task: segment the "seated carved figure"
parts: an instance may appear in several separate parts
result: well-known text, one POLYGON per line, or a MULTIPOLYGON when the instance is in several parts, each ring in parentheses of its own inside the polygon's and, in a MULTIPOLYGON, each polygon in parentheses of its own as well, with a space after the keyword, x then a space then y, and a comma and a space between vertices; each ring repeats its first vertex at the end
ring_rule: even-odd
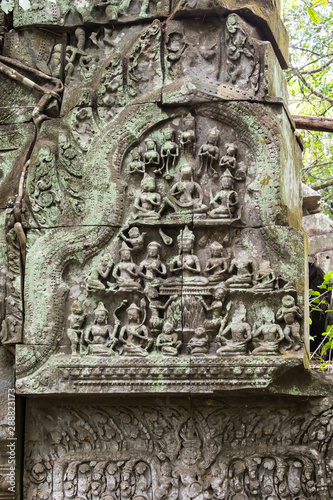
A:
POLYGON ((229 356, 240 354, 248 354, 248 345, 252 338, 250 325, 245 322, 246 318, 246 311, 244 310, 244 306, 241 305, 234 313, 231 321, 224 330, 217 335, 216 340, 221 346, 217 351, 217 355, 224 355, 229 356))
POLYGON ((102 278, 106 279, 111 271, 114 264, 113 260, 112 260, 111 256, 107 255, 103 255, 98 265, 92 268, 85 280, 86 286, 87 291, 105 290, 105 286, 101 280, 102 278))
POLYGON ((223 256, 223 247, 219 242, 214 241, 210 246, 211 257, 207 261, 205 269, 205 273, 208 277, 209 282, 213 283, 217 283, 223 281, 227 279, 227 274, 229 267, 229 258, 223 256))
POLYGON ((141 309, 133 302, 127 309, 127 324, 120 329, 119 340, 123 345, 123 354, 130 356, 148 356, 148 350, 151 346, 153 341, 148 337, 148 329, 144 324, 146 317, 145 311, 144 309, 142 321, 140 318, 141 309))
POLYGON ((220 330, 222 326, 224 327, 226 315, 223 314, 223 309, 224 301, 226 297, 228 291, 225 285, 221 283, 213 292, 214 299, 209 307, 202 297, 200 300, 204 308, 208 312, 212 312, 212 318, 205 321, 204 325, 207 330, 220 330))
POLYGON ((160 220, 160 212, 163 207, 162 204, 162 198, 160 194, 156 192, 156 187, 155 178, 149 175, 145 174, 141 182, 141 191, 137 195, 134 202, 134 207, 137 213, 133 215, 133 219, 141 219, 147 221, 160 220))
POLYGON ((223 175, 221 179, 221 188, 219 192, 213 197, 210 204, 212 209, 210 210, 209 215, 212 218, 229 219, 233 219, 235 211, 238 204, 238 197, 237 193, 234 189, 234 180, 228 168, 223 175))
POLYGON ((207 284, 208 282, 207 278, 200 276, 201 272, 201 268, 199 260, 197 256, 193 254, 195 237, 192 231, 185 225, 185 229, 181 231, 177 239, 178 242, 179 252, 178 256, 174 257, 170 266, 170 272, 173 274, 179 275, 179 277, 168 278, 165 282, 166 285, 183 284, 207 284))
POLYGON ((265 292, 272 291, 276 284, 276 279, 275 274, 271 268, 269 267, 269 263, 265 262, 261 264, 260 270, 256 273, 256 283, 253 288, 253 291, 258 292, 265 292))
POLYGON ((193 171, 191 165, 186 165, 181 168, 180 175, 180 181, 176 182, 171 188, 170 193, 165 200, 167 204, 177 212, 181 212, 182 214, 193 213, 198 214, 207 212, 207 206, 202 203, 203 197, 203 192, 201 186, 193 180, 193 171))
POLYGON ((93 324, 85 333, 85 341, 89 347, 89 354, 95 354, 102 355, 114 354, 113 348, 116 342, 111 325, 107 324, 108 311, 107 310, 102 302, 100 302, 94 312, 95 319, 93 324))
MULTIPOLYGON (((115 266, 113 271, 113 275, 120 290, 128 291, 133 290, 137 290, 141 288, 139 280, 138 267, 133 261, 131 253, 132 251, 124 241, 120 250, 120 262, 115 266)), ((111 288, 115 287, 112 284, 108 283, 111 288)))
POLYGON ((270 311, 263 311, 263 317, 264 321, 263 325, 258 328, 253 335, 252 340, 253 344, 255 347, 252 352, 253 355, 264 355, 279 354, 280 342, 284 339, 284 335, 282 329, 278 324, 274 324, 274 313, 270 311))
POLYGON ((229 270, 229 275, 236 271, 236 274, 232 276, 225 282, 230 288, 237 289, 244 289, 252 287, 253 268, 253 264, 252 260, 248 254, 247 250, 240 244, 236 248, 237 253, 235 258, 231 262, 229 270))
POLYGON ((177 339, 178 337, 177 333, 173 333, 174 329, 173 322, 166 320, 163 325, 162 329, 162 333, 158 336, 156 342, 156 346, 164 355, 169 356, 177 356, 179 349, 181 345, 181 341, 177 339))
POLYGON ((209 345, 209 339, 204 327, 198 327, 195 331, 193 336, 190 340, 188 344, 188 349, 189 353, 193 356, 197 356, 204 355, 208 353, 209 345))

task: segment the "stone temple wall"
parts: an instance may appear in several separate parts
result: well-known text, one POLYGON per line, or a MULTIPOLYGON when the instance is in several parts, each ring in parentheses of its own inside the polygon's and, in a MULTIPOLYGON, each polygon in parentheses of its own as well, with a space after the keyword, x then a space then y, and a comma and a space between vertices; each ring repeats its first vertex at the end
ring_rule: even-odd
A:
MULTIPOLYGON (((1 108, 0 225, 0 304, 4 402, 0 410, 4 425, 2 451, 13 436, 6 415, 8 389, 15 388, 19 413, 15 434, 17 446, 16 497, 26 500, 79 500, 330 499, 333 495, 332 404, 329 381, 308 371, 306 246, 302 224, 300 172, 301 150, 288 109, 286 85, 283 72, 288 62, 288 39, 275 1, 217 0, 151 0, 35 1, 26 10, 15 0, 12 14, 2 13, 2 54, 0 58, 1 108)), ((8 490, 7 456, 1 459, 1 498, 16 498, 8 490)))

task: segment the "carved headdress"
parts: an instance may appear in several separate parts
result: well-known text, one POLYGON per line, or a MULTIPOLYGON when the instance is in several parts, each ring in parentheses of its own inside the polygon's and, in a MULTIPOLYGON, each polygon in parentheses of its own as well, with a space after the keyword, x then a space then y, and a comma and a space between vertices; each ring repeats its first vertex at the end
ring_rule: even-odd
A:
POLYGON ((179 245, 181 244, 183 240, 191 240, 193 244, 195 240, 195 236, 193 232, 189 229, 187 225, 186 225, 184 229, 180 231, 179 236, 178 234, 177 240, 179 245))

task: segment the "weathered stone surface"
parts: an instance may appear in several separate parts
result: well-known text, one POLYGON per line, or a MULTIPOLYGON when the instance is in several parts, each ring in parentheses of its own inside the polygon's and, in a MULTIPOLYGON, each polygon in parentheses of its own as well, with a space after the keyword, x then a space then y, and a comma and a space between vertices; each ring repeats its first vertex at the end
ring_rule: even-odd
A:
POLYGON ((153 402, 139 400, 124 406, 124 400, 115 400, 114 405, 78 404, 64 400, 64 405, 45 403, 29 400, 27 409, 28 427, 26 446, 25 499, 37 494, 60 499, 80 497, 93 498, 156 498, 160 499, 217 498, 264 498, 268 495, 277 499, 289 498, 328 499, 333 493, 331 438, 332 403, 328 400, 313 403, 295 398, 292 402, 269 398, 265 400, 244 398, 235 399, 225 398, 217 402, 208 399, 180 401, 158 397, 153 402))

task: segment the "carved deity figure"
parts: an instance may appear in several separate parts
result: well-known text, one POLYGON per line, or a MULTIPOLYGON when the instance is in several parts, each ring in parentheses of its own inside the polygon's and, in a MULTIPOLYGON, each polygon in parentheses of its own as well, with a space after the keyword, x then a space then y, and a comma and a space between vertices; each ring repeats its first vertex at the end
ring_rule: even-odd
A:
POLYGON ((108 312, 103 303, 99 301, 98 305, 94 311, 94 315, 95 317, 94 322, 85 333, 85 341, 89 347, 89 354, 107 355, 114 354, 113 348, 116 342, 113 330, 111 325, 107 324, 108 312))
POLYGON ((182 167, 180 173, 180 181, 176 182, 171 188, 170 193, 165 200, 168 205, 174 209, 176 213, 187 214, 192 214, 190 213, 199 214, 207 212, 207 206, 202 203, 203 197, 203 192, 201 186, 193 180, 193 170, 191 166, 187 164, 182 167))
POLYGON ((148 244, 147 249, 147 257, 141 262, 139 267, 140 273, 144 280, 150 282, 150 284, 157 285, 159 284, 160 280, 166 276, 167 270, 165 265, 160 258, 160 252, 161 246, 157 241, 153 241, 148 244))
POLYGON ((204 326, 206 330, 220 330, 224 328, 226 320, 226 315, 223 314, 223 307, 226 296, 228 291, 226 286, 222 282, 213 292, 214 299, 209 307, 201 296, 200 300, 204 308, 208 312, 212 312, 212 319, 204 321, 204 326))
POLYGON ((141 219, 145 221, 152 221, 160 219, 160 212, 162 208, 162 198, 160 194, 156 192, 156 185, 155 178, 147 174, 145 174, 141 182, 141 191, 137 195, 134 202, 134 206, 137 212, 133 218, 136 219, 141 219))
POLYGON ((157 338, 156 342, 156 346, 164 355, 169 356, 177 356, 181 345, 181 341, 177 339, 178 337, 177 333, 174 333, 174 325, 169 319, 163 322, 162 332, 157 338))
POLYGON ((141 233, 140 232, 139 228, 135 226, 132 226, 128 231, 128 237, 124 234, 124 230, 119 233, 119 237, 121 237, 131 249, 132 249, 133 253, 141 252, 143 250, 144 246, 144 242, 146 234, 145 232, 141 233))
POLYGON ((75 31, 75 35, 77 42, 77 47, 67 46, 66 49, 65 61, 66 63, 65 67, 66 83, 70 80, 74 73, 75 68, 75 64, 79 63, 82 56, 86 56, 85 47, 86 38, 85 29, 78 27, 75 31))
POLYGON ((69 328, 68 326, 67 334, 69 338, 71 343, 72 355, 76 354, 81 353, 81 344, 83 333, 82 327, 86 317, 86 313, 84 312, 82 304, 78 301, 74 301, 71 307, 71 313, 68 317, 68 322, 69 328))
POLYGON ((134 148, 131 153, 131 161, 128 166, 129 166, 129 173, 145 173, 145 164, 143 160, 142 162, 141 156, 141 152, 140 148, 134 148))
POLYGON ((169 171, 171 169, 175 166, 177 159, 179 155, 179 149, 177 144, 174 140, 174 130, 169 127, 164 130, 165 141, 161 148, 161 155, 163 164, 162 168, 154 171, 155 173, 159 173, 164 169, 164 179, 169 180, 173 178, 169 171))
POLYGON ((229 258, 224 256, 223 255, 223 246, 218 242, 214 241, 210 246, 211 257, 207 260, 204 272, 208 277, 209 282, 214 284, 227 279, 227 275, 229 267, 229 258))
POLYGON ((148 350, 152 344, 152 339, 149 338, 147 328, 144 324, 146 317, 145 309, 142 304, 141 310, 134 302, 127 309, 127 324, 120 329, 119 340, 123 345, 123 354, 130 356, 148 356, 148 350), (143 315, 142 321, 140 317, 143 309, 142 317, 143 315))
POLYGON ((219 149, 217 145, 220 133, 216 127, 215 127, 209 131, 207 139, 207 143, 202 145, 199 150, 200 166, 199 170, 198 175, 201 175, 206 172, 213 174, 213 178, 218 178, 217 172, 213 166, 218 162, 219 156, 219 149))
POLYGON ((274 313, 268 309, 261 312, 264 321, 263 325, 258 328, 253 335, 252 340, 255 347, 251 354, 255 355, 260 355, 279 354, 280 342, 284 339, 284 335, 281 327, 274 323, 274 313))
POLYGON ((105 290, 106 286, 102 283, 101 279, 106 279, 110 273, 113 267, 114 263, 111 256, 108 254, 106 254, 101 257, 100 262, 97 266, 93 267, 88 275, 85 279, 85 282, 87 291, 105 290))
MULTIPOLYGON (((189 441, 184 443, 179 455, 180 464, 173 473, 175 477, 179 478, 180 484, 181 498, 184 500, 204 500, 205 498, 209 498, 205 490, 205 485, 203 479, 202 480, 203 471, 198 464, 200 456, 200 452, 192 444, 190 439, 189 441)), ((193 439, 194 445, 198 439, 193 439)))
POLYGON ((194 332, 193 336, 190 340, 187 347, 189 353, 193 356, 199 356, 207 354, 209 349, 209 338, 204 327, 197 327, 194 332))
POLYGON ((238 204, 238 197, 237 193, 234 189, 234 179, 229 170, 227 168, 221 179, 221 188, 214 197, 213 196, 210 203, 211 209, 208 215, 212 218, 225 219, 232 219, 234 215, 236 208, 238 204))
POLYGON ((160 156, 157 150, 156 144, 153 138, 147 138, 145 141, 146 146, 146 150, 143 156, 144 158, 144 162, 146 166, 151 166, 149 165, 158 166, 160 163, 160 156))
POLYGON ((287 295, 282 298, 282 307, 277 311, 276 317, 278 321, 284 321, 286 325, 284 329, 284 335, 289 344, 288 348, 293 348, 298 351, 301 348, 302 340, 300 336, 300 325, 299 320, 302 319, 302 314, 300 308, 295 304, 295 300, 291 295, 287 295))
POLYGON ((229 356, 248 353, 248 345, 252 338, 250 325, 246 321, 246 311, 244 305, 241 303, 234 313, 231 321, 223 331, 218 333, 216 340, 221 346, 217 351, 216 355, 229 356))
POLYGON ((157 288, 152 286, 148 286, 145 290, 147 296, 149 301, 149 312, 150 310, 149 326, 152 332, 156 332, 161 331, 164 321, 163 317, 160 317, 160 312, 165 311, 168 307, 171 302, 178 299, 178 295, 172 295, 163 306, 162 301, 158 300, 159 294, 157 288))
POLYGON ((185 131, 181 132, 180 141, 181 147, 186 157, 193 157, 195 153, 196 138, 195 133, 195 118, 189 113, 184 119, 185 131))
POLYGON ((201 266, 198 257, 194 253, 194 247, 195 237, 192 231, 185 225, 185 229, 181 231, 177 238, 179 250, 178 256, 174 257, 170 266, 170 272, 173 274, 180 274, 179 277, 170 278, 165 281, 166 284, 207 284, 208 282, 207 278, 200 276, 201 272, 201 266))
MULTIPOLYGON (((120 262, 115 266, 113 271, 113 275, 120 290, 126 291, 137 290, 141 288, 139 280, 138 266, 133 262, 132 257, 132 251, 125 242, 123 242, 120 251, 120 262)), ((109 284, 111 289, 114 285, 109 284)))

